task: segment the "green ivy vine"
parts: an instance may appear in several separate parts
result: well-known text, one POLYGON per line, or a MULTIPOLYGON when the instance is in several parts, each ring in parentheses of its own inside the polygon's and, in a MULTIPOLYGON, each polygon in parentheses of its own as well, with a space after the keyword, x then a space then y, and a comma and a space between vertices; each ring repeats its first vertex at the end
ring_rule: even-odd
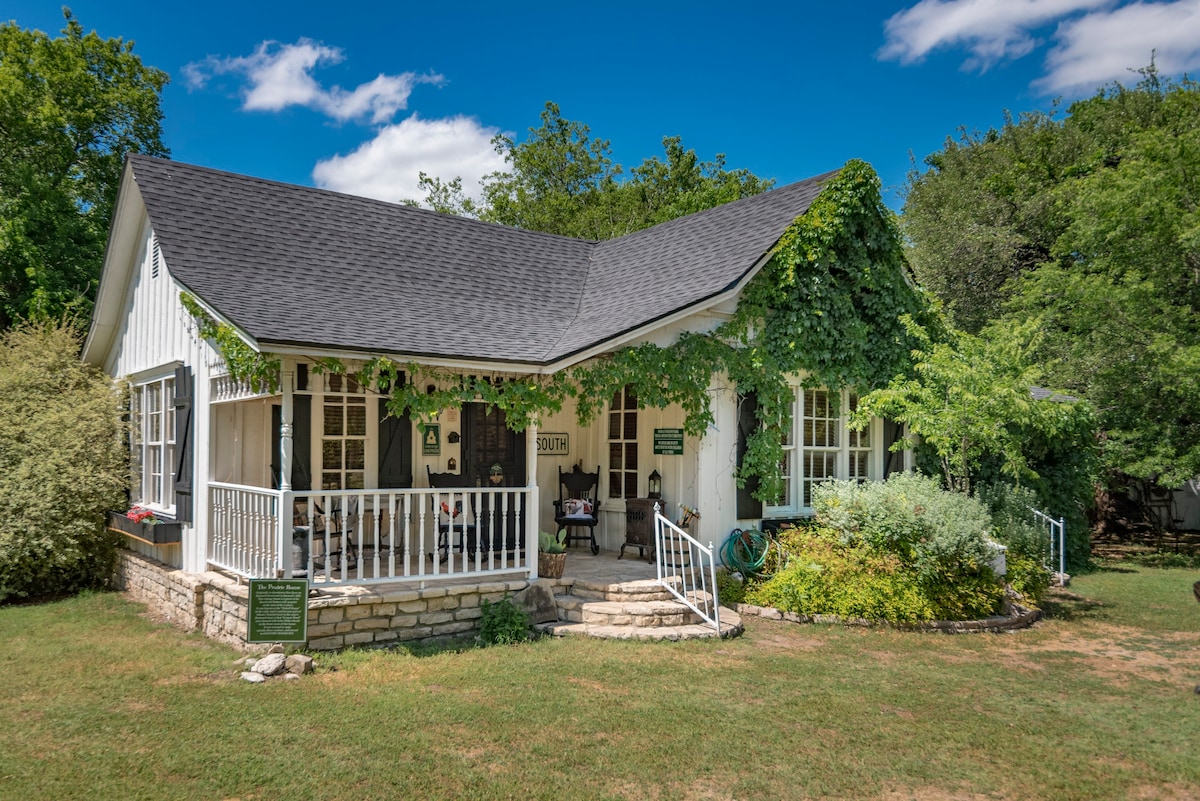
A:
POLYGON ((239 381, 246 381, 257 391, 267 390, 273 393, 278 391, 281 359, 273 354, 256 351, 246 343, 232 326, 216 321, 190 293, 180 292, 180 302, 197 323, 200 336, 213 342, 225 361, 231 377, 239 381))
MULTIPOLYGON (((676 404, 684 411, 686 433, 700 437, 713 421, 710 391, 714 376, 725 375, 741 394, 755 393, 759 427, 750 437, 738 477, 740 485, 753 476, 760 480, 755 495, 766 502, 779 497, 783 487, 780 472, 783 435, 790 425, 792 398, 789 376, 801 373, 805 385, 839 390, 848 386, 863 392, 886 385, 892 377, 906 371, 914 344, 900 319, 907 314, 932 331, 938 326, 922 295, 910 280, 894 218, 881 199, 879 179, 867 163, 852 159, 825 187, 806 212, 787 228, 766 265, 746 286, 734 316, 710 333, 685 333, 669 347, 648 344, 626 347, 553 375, 534 374, 500 380, 459 374, 381 357, 373 358, 357 371, 357 380, 387 395, 391 414, 413 416, 421 427, 443 411, 480 401, 503 410, 510 429, 523 431, 544 415, 560 411, 567 398, 575 398, 579 425, 591 424, 621 388, 631 384, 641 407, 665 408, 676 404)), ((201 323, 201 333, 218 345, 233 375, 277 387, 279 358, 253 351, 229 326, 216 323, 186 294, 183 305, 201 323)), ((316 361, 316 370, 346 371, 338 359, 316 361)))

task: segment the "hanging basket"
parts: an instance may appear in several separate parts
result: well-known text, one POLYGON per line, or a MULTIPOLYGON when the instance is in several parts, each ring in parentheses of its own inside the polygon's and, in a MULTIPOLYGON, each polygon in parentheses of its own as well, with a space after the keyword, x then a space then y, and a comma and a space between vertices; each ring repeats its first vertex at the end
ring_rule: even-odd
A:
POLYGON ((566 553, 560 553, 556 554, 543 552, 538 552, 538 574, 540 578, 553 578, 557 579, 562 577, 565 565, 566 553))

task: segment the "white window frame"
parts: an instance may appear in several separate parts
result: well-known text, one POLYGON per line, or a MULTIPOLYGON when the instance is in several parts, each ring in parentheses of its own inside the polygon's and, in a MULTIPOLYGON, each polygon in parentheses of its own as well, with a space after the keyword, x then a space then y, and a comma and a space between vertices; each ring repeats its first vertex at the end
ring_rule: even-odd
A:
POLYGON ((805 470, 811 460, 822 459, 823 465, 832 465, 832 475, 826 478, 841 479, 880 480, 883 470, 882 437, 882 420, 874 417, 861 433, 850 431, 845 424, 847 413, 857 402, 857 393, 847 390, 837 394, 821 388, 806 388, 795 384, 790 428, 784 436, 784 495, 779 504, 764 504, 763 518, 808 516, 813 514, 811 504, 805 504, 804 492, 806 484, 815 485, 824 479, 808 477, 805 470), (807 407, 815 405, 817 412, 825 412, 826 407, 821 402, 822 395, 828 398, 830 412, 837 401, 837 417, 823 415, 816 418, 809 416, 814 410, 807 407), (819 421, 832 422, 833 428, 821 428, 819 421), (857 475, 851 476, 851 466, 857 466, 857 475), (806 424, 813 424, 806 433, 806 424))
POLYGON ((642 450, 640 446, 641 425, 639 400, 635 397, 630 397, 633 393, 632 387, 626 386, 613 395, 609 405, 607 421, 609 425, 606 443, 608 447, 608 495, 610 499, 629 499, 639 497, 640 471, 643 461, 642 450), (620 451, 621 467, 614 467, 613 451, 620 451), (630 453, 636 454, 634 467, 629 467, 630 453), (626 492, 631 476, 633 480, 633 494, 626 492), (633 435, 629 437, 627 425, 631 420, 633 425, 633 435), (613 482, 615 476, 619 481, 613 482))
POLYGON ((162 373, 135 381, 131 386, 130 406, 131 495, 135 504, 171 516, 175 511, 174 475, 176 454, 174 370, 168 373, 162 373), (150 399, 157 397, 158 409, 151 408, 150 399))
POLYGON ((325 474, 335 472, 340 474, 341 490, 326 490, 332 492, 344 490, 355 491, 360 488, 347 488, 347 473, 359 471, 344 467, 346 441, 363 440, 363 489, 377 489, 378 475, 378 415, 371 412, 373 402, 378 398, 378 394, 366 390, 353 381, 351 376, 331 373, 317 374, 310 372, 309 378, 313 400, 312 408, 311 451, 312 479, 314 491, 323 491, 325 474), (325 434, 325 409, 327 402, 332 406, 340 406, 344 414, 350 406, 362 406, 365 414, 365 433, 360 436, 346 433, 345 416, 341 428, 342 434, 330 435, 325 434), (324 463, 324 445, 325 441, 341 441, 344 465, 339 470, 326 470, 324 463), (350 402, 350 398, 362 399, 362 403, 350 402))

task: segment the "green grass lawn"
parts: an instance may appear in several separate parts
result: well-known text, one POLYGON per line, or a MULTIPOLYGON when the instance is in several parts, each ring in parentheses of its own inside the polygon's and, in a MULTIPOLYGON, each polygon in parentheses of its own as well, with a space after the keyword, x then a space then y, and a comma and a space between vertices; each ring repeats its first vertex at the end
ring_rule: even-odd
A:
POLYGON ((317 656, 320 672, 301 681, 253 686, 240 681, 234 651, 151 622, 118 595, 101 594, 39 605, 0 608, 0 799, 504 799, 729 799, 826 798, 930 799, 1182 799, 1200 796, 1200 614, 1190 589, 1197 571, 1115 567, 1080 577, 1048 606, 1054 617, 1030 630, 1000 635, 942 635, 805 626, 749 619, 744 637, 724 642, 652 643, 558 640, 454 653, 359 652, 317 656))

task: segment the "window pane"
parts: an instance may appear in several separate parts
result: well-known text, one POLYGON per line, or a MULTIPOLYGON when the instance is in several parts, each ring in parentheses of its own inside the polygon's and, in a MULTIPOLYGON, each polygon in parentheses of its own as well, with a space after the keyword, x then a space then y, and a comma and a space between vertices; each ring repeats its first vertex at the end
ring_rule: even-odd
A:
POLYGON ((343 408, 340 404, 336 405, 326 404, 324 407, 324 419, 323 434, 330 435, 334 436, 343 434, 343 408))
POLYGON ((610 402, 610 408, 614 410, 618 410, 622 408, 622 393, 619 391, 613 394, 613 396, 610 402))
POLYGON ((324 440, 322 444, 322 468, 329 470, 339 470, 343 468, 342 457, 342 441, 338 440, 324 440))
POLYGON ((363 489, 365 485, 364 482, 364 474, 361 472, 348 472, 346 475, 346 489, 363 489))
POLYGON ((625 400, 625 409, 637 409, 637 397, 632 385, 627 385, 624 390, 625 400))
POLYGON ((621 415, 618 411, 617 413, 610 413, 609 418, 609 431, 608 438, 611 440, 617 440, 621 439, 621 415))
POLYGON ((624 433, 623 439, 632 440, 637 438, 637 411, 625 412, 624 433))
POLYGON ((365 461, 364 452, 365 444, 363 440, 347 440, 345 443, 345 466, 347 470, 363 470, 365 466, 365 461))
POLYGON ((341 472, 326 472, 322 474, 322 490, 337 490, 342 489, 341 482, 341 472))
POLYGON ((366 408, 362 405, 353 406, 346 408, 346 433, 350 436, 365 436, 366 432, 366 408))
POLYGON ((637 498, 637 473, 625 473, 625 487, 624 498, 637 498))
POLYGON ((343 385, 343 376, 338 374, 331 373, 327 375, 327 381, 328 389, 333 392, 341 392, 343 385))
POLYGON ((623 446, 619 443, 610 443, 610 469, 620 470, 623 466, 623 446))
POLYGON ((609 498, 621 498, 621 481, 622 473, 617 471, 610 471, 609 478, 609 498))
POLYGON ((632 470, 636 471, 638 467, 638 447, 637 443, 627 443, 625 446, 625 461, 624 468, 627 470, 632 470))

